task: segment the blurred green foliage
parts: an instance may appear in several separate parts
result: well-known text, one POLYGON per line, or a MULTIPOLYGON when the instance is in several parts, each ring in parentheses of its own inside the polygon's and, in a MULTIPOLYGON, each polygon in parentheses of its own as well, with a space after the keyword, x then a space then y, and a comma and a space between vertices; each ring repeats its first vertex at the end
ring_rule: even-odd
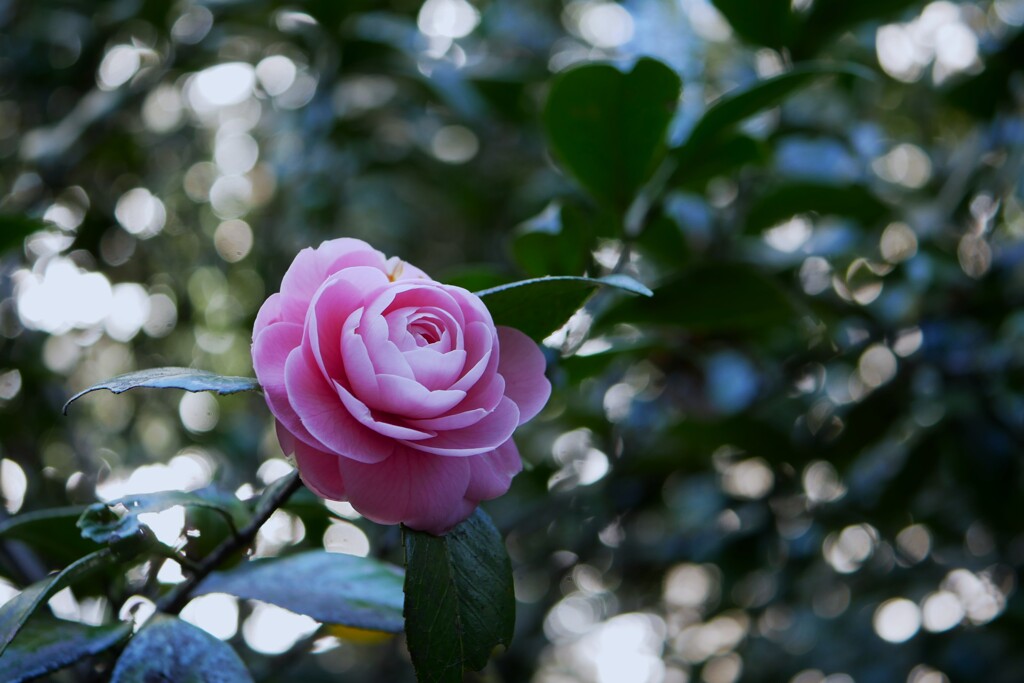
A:
MULTIPOLYGON (((631 275, 655 291, 650 300, 602 289, 546 344, 555 391, 547 409, 516 435, 526 466, 507 496, 486 505, 512 555, 518 605, 515 639, 483 676, 509 682, 1012 682, 1024 679, 1020 575, 1024 557, 1024 375, 1021 36, 1024 6, 1019 0, 908 2, 571 1, 201 2, 0 2, 0 494, 0 599, 95 550, 74 525, 84 505, 154 490, 204 488, 252 496, 286 469, 262 398, 140 390, 117 396, 98 391, 62 418, 61 405, 73 393, 122 372, 175 365, 249 377, 252 318, 298 250, 336 236, 360 237, 442 279, 477 290, 540 275, 631 275)), ((258 680, 412 681, 402 638, 367 645, 244 600, 183 614, 228 641, 258 680)), ((302 491, 256 540, 259 557, 328 548, 401 561, 401 535, 302 491)), ((71 642, 89 642, 90 624, 111 623, 178 579, 150 559, 112 577, 90 577, 52 606, 71 642)), ((226 531, 222 516, 188 509, 188 552, 201 558, 226 531)), ((89 680, 113 671, 109 652, 54 675, 54 681, 89 680)), ((187 521, 180 510, 146 523, 176 531, 187 521)), ((106 627, 94 635, 114 646, 122 635, 106 627)))

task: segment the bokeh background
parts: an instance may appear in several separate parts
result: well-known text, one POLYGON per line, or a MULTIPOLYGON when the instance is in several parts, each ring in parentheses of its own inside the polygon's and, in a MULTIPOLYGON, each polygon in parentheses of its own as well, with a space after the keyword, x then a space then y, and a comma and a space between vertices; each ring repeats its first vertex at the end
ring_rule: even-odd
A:
MULTIPOLYGON (((1024 311, 1024 208, 1020 199, 1024 153, 1024 1, 915 1, 499 0, 208 2, 5 0, 0 7, 0 486, 6 515, 148 491, 215 484, 245 497, 288 470, 260 397, 143 391, 92 395, 61 416, 61 404, 74 391, 121 372, 171 364, 250 376, 251 321, 298 249, 338 236, 360 237, 442 279, 474 289, 541 274, 628 273, 656 290, 652 300, 602 293, 546 344, 554 393, 546 411, 517 435, 526 466, 506 497, 485 505, 507 537, 519 604, 516 641, 478 680, 543 683, 889 683, 1010 682, 1024 680, 1024 616, 1018 583, 1024 558, 1024 311), (642 55, 664 61, 684 80, 668 144, 678 146, 715 99, 812 59, 858 63, 876 77, 823 79, 746 121, 725 148, 698 155, 652 193, 644 224, 625 231, 558 165, 540 117, 555 74, 592 60, 628 66, 642 55)), ((401 638, 373 643, 270 606, 213 595, 193 601, 184 617, 233 644, 263 680, 412 681, 401 638)), ((368 523, 343 504, 325 506, 306 491, 273 517, 258 539, 257 556, 317 547, 400 560, 399 531, 368 523)), ((0 601, 32 575, 74 559, 73 548, 27 549, 6 543, 0 553, 0 601)), ((60 618, 96 623, 126 613, 129 596, 82 589, 60 593, 50 606, 60 618)), ((196 521, 179 508, 149 518, 155 532, 172 543, 196 521)), ((133 569, 169 585, 182 578, 170 563, 133 569)))

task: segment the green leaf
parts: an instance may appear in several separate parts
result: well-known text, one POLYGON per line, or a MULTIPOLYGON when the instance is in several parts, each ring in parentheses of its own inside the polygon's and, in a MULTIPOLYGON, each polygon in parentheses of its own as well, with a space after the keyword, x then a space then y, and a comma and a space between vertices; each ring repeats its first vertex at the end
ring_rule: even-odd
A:
POLYGON ((514 628, 515 604, 510 563, 500 533, 482 510, 478 509, 473 515, 442 538, 403 527, 406 562, 405 617, 407 643, 419 683, 462 683, 464 669, 480 670, 485 666, 495 647, 510 644, 514 628))
POLYGON ((150 369, 124 374, 94 385, 72 396, 64 405, 63 411, 66 415, 69 406, 84 395, 97 390, 105 389, 117 394, 136 388, 168 388, 181 389, 192 392, 211 391, 224 395, 247 391, 258 391, 260 387, 255 378, 231 376, 223 376, 197 369, 177 367, 167 367, 150 369))
POLYGON ((652 173, 663 154, 667 129, 674 114, 681 89, 681 81, 674 71, 658 61, 643 57, 628 75, 607 64, 590 64, 568 70, 555 78, 543 114, 544 126, 553 151, 570 172, 596 199, 623 213, 652 173))
MULTIPOLYGON (((677 166, 670 181, 673 186, 701 191, 709 180, 715 177, 729 174, 746 165, 764 163, 769 157, 769 148, 765 143, 745 135, 725 135, 709 142, 701 150, 699 163, 689 160, 677 166)), ((681 161, 689 152, 677 152, 681 161)))
POLYGON ((676 153, 680 165, 696 162, 696 153, 752 116, 778 105, 790 95, 824 77, 839 75, 847 75, 874 80, 874 73, 862 66, 850 63, 807 62, 777 76, 757 82, 751 86, 734 90, 722 97, 705 112, 692 131, 686 142, 676 153))
POLYGON ((0 654, 2 654, 35 610, 59 591, 76 581, 85 577, 108 564, 113 557, 111 551, 105 548, 88 555, 73 563, 60 572, 28 587, 0 608, 0 654))
POLYGON ((149 683, 153 681, 173 681, 177 683, 236 683, 251 682, 252 678, 239 657, 231 647, 205 631, 175 617, 158 614, 153 617, 128 644, 115 666, 110 683, 149 683))
POLYGON ((175 491, 166 491, 128 496, 107 502, 90 505, 80 517, 78 524, 83 536, 99 543, 107 543, 115 539, 136 533, 139 526, 138 514, 159 512, 175 506, 208 508, 217 512, 237 530, 250 520, 246 506, 233 495, 210 486, 193 492, 175 491))
POLYGON ((749 265, 733 263, 713 263, 696 266, 685 270, 676 278, 657 288, 652 299, 616 306, 601 318, 602 325, 621 323, 642 323, 680 327, 692 333, 716 333, 740 331, 753 332, 793 323, 797 315, 796 307, 788 295, 775 281, 749 265))
POLYGON ((585 272, 590 261, 590 255, 594 240, 592 221, 579 210, 569 206, 563 207, 552 205, 538 216, 518 227, 511 248, 517 262, 527 274, 538 277, 546 275, 574 275, 585 272))
POLYGON ((762 231, 799 214, 808 213, 843 216, 855 219, 865 226, 870 226, 884 219, 891 212, 889 207, 867 188, 861 185, 837 185, 809 182, 794 182, 780 186, 760 197, 750 208, 746 221, 746 231, 753 233, 762 231))
POLYGON ((82 537, 75 523, 86 509, 83 505, 57 508, 46 509, 19 514, 0 522, 0 538, 22 541, 30 544, 33 549, 63 566, 99 548, 95 543, 82 537))
POLYGON ((217 592, 227 593, 241 598, 261 600, 310 617, 323 623, 344 625, 362 629, 396 633, 402 631, 403 571, 397 567, 371 558, 313 550, 281 558, 254 560, 229 571, 212 573, 192 593, 196 595, 217 592))
POLYGON ((726 18, 737 34, 750 43, 776 48, 781 48, 789 42, 794 25, 794 19, 791 8, 793 0, 757 0, 753 3, 749 0, 712 0, 713 4, 726 18))
POLYGON ((814 2, 797 31, 797 37, 793 44, 793 52, 799 59, 814 54, 829 44, 840 34, 862 23, 872 20, 880 22, 899 15, 910 6, 917 4, 916 0, 859 0, 855 2, 814 2))
POLYGON ((559 328, 577 311, 596 288, 603 286, 611 286, 628 292, 645 296, 652 296, 650 290, 632 278, 622 275, 612 275, 600 278, 575 277, 565 276, 539 278, 516 282, 478 292, 492 314, 495 324, 515 327, 535 340, 540 341, 559 328))
POLYGON ((133 625, 129 622, 92 626, 42 616, 32 620, 23 627, 14 641, 0 657, 0 679, 6 683, 18 683, 39 677, 70 665, 86 657, 94 656, 120 644, 130 636, 133 625))

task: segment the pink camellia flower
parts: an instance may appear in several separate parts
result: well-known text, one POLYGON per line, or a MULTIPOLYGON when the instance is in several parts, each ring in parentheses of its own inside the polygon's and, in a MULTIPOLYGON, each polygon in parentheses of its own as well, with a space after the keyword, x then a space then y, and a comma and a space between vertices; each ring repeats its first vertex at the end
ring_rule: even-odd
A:
POLYGON ((277 424, 278 437, 285 452, 294 455, 303 482, 323 498, 350 502, 359 513, 382 524, 400 523, 436 534, 445 532, 470 515, 480 502, 505 494, 522 465, 512 435, 516 427, 538 414, 550 395, 543 354, 532 340, 516 329, 495 325, 481 298, 461 288, 438 283, 414 266, 385 256, 360 240, 342 237, 300 252, 282 279, 281 290, 263 303, 254 326, 252 353, 256 374, 277 424))

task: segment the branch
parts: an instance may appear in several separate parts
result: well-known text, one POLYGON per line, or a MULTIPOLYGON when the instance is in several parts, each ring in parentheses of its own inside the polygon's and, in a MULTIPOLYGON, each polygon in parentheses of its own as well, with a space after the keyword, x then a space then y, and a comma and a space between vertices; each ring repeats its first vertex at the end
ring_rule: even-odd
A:
POLYGON ((295 470, 270 486, 257 504, 252 520, 236 534, 226 539, 198 564, 192 574, 184 581, 176 586, 157 602, 157 610, 169 614, 178 614, 189 601, 191 593, 202 580, 234 553, 251 544, 259 530, 274 512, 285 503, 301 485, 298 470, 295 470))

